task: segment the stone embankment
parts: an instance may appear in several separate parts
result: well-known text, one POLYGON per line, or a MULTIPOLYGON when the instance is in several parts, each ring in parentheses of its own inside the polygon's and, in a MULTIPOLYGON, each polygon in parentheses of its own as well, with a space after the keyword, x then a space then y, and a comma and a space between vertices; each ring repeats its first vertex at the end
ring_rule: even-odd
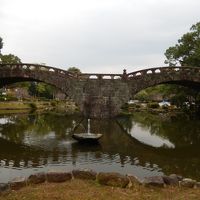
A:
POLYGON ((27 178, 23 177, 18 177, 14 179, 8 183, 0 183, 0 193, 11 190, 17 190, 28 185, 33 184, 40 184, 45 182, 54 183, 58 183, 68 181, 75 179, 90 180, 95 181, 101 185, 105 185, 115 187, 128 188, 132 188, 136 185, 143 185, 149 187, 167 187, 168 185, 177 187, 192 188, 200 188, 200 182, 198 182, 189 178, 184 178, 181 176, 174 174, 167 176, 156 176, 146 177, 142 180, 138 179, 136 176, 128 174, 129 175, 123 175, 118 173, 110 172, 102 172, 98 173, 87 169, 82 170, 74 170, 69 172, 59 171, 52 171, 45 173, 42 172, 31 175, 27 178))

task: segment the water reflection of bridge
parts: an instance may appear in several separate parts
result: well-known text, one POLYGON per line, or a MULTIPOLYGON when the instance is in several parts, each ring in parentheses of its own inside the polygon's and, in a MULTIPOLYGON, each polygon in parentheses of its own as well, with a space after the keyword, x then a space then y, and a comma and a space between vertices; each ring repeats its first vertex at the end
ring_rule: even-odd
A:
MULTIPOLYGON (((188 150, 188 146, 173 149, 159 148, 155 148, 144 144, 133 138, 126 132, 114 121, 92 121, 91 127, 93 132, 98 132, 101 128, 101 131, 104 135, 100 142, 100 146, 81 146, 72 140, 70 131, 65 131, 72 129, 74 120, 77 122, 81 119, 76 119, 62 116, 44 115, 34 115, 27 117, 27 114, 10 118, 11 123, 1 125, 0 154, 1 166, 5 167, 24 168, 28 168, 45 166, 53 164, 59 165, 60 164, 75 166, 88 165, 88 167, 94 163, 102 163, 103 166, 113 165, 113 167, 120 163, 121 166, 128 166, 130 171, 132 170, 131 166, 136 166, 151 170, 155 169, 162 170, 166 173, 174 173, 174 163, 177 167, 177 173, 184 174, 190 173, 191 177, 191 168, 193 168, 193 175, 195 176, 199 173, 197 167, 191 165, 191 158, 196 164, 200 162, 198 158, 199 151, 196 145, 188 150)), ((121 120, 123 128, 131 128, 131 124, 124 124, 121 120)), ((82 131, 81 128, 76 131, 82 131)))

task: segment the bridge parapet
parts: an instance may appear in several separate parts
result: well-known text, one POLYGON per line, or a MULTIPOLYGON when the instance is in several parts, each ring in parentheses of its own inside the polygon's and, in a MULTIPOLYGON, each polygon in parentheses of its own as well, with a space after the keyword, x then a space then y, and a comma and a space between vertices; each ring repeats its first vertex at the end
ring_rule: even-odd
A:
POLYGON ((90 73, 83 73, 79 75, 78 74, 78 78, 83 79, 100 79, 98 80, 105 79, 122 79, 123 75, 121 74, 106 74, 90 73))
POLYGON ((74 78, 76 78, 76 76, 74 76, 74 74, 62 69, 47 66, 43 65, 35 64, 22 63, 24 64, 19 63, 21 64, 0 64, 1 69, 17 70, 15 69, 21 70, 25 72, 30 71, 35 71, 40 72, 38 71, 44 72, 48 72, 57 74, 66 76, 74 78))
POLYGON ((184 72, 195 73, 200 73, 200 68, 196 67, 189 67, 177 66, 175 67, 167 67, 151 68, 147 69, 134 72, 130 73, 127 74, 128 79, 134 79, 134 78, 146 75, 159 74, 171 74, 171 73, 175 74, 184 72))

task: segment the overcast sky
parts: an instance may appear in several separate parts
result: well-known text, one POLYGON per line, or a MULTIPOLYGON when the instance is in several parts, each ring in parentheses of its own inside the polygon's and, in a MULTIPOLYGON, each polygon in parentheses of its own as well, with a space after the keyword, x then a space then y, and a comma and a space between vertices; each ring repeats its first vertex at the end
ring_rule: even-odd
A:
POLYGON ((0 37, 2 37, 4 42, 3 54, 11 53, 20 57, 23 62, 34 63, 45 63, 48 65, 65 69, 72 66, 80 68, 82 72, 122 73, 122 69, 126 68, 129 72, 148 67, 154 67, 163 66, 165 58, 164 53, 168 47, 174 45, 177 41, 184 33, 188 32, 191 25, 200 21, 200 0, 0 0, 0 37))

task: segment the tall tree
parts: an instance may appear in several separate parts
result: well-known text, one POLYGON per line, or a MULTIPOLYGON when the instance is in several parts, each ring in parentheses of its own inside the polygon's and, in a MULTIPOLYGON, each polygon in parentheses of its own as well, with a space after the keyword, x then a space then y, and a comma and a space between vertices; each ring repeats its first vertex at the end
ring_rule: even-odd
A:
MULTIPOLYGON (((169 66, 177 66, 175 65, 187 66, 200 67, 200 22, 198 22, 191 27, 189 32, 184 34, 178 41, 178 43, 174 46, 170 47, 166 50, 165 55, 167 59, 165 61, 166 64, 169 64, 169 66)), ((178 103, 176 104, 182 104, 186 101, 191 102, 196 102, 197 107, 198 107, 199 101, 199 96, 200 96, 199 92, 188 88, 186 88, 179 86, 173 85, 175 86, 170 86, 169 90, 175 94, 172 100, 173 101, 178 103)))
POLYGON ((3 40, 0 36, 0 56, 1 54, 1 50, 3 47, 3 40))
POLYGON ((12 54, 5 55, 1 55, 0 53, 0 57, 1 63, 6 64, 14 64, 21 63, 21 59, 18 57, 12 54))
POLYGON ((198 22, 190 28, 190 31, 182 36, 178 41, 178 43, 174 46, 168 48, 165 53, 166 58, 167 58, 165 62, 167 64, 169 64, 169 66, 175 66, 178 64, 180 64, 182 66, 191 66, 200 67, 200 22, 198 22))
POLYGON ((69 67, 67 71, 71 73, 77 74, 81 74, 81 72, 79 68, 74 67, 70 67, 70 69, 69 67))
POLYGON ((50 85, 43 83, 31 82, 31 83, 28 89, 30 95, 32 96, 39 97, 43 97, 48 99, 52 99, 54 96, 54 94, 56 90, 56 88, 50 85))

